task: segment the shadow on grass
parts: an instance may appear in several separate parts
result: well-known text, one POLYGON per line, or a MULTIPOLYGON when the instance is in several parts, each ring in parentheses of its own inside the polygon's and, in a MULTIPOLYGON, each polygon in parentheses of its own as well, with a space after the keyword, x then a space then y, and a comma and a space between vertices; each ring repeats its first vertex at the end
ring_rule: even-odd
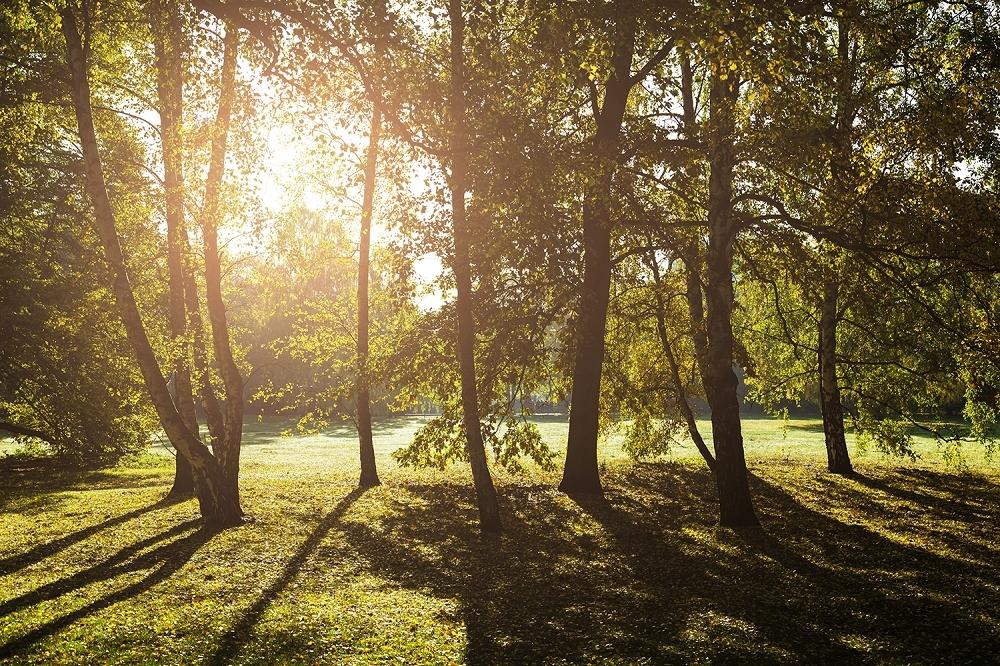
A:
MULTIPOLYGON (((697 659, 714 661, 897 662, 971 662, 997 653, 997 609, 1000 605, 1000 575, 995 568, 971 565, 964 560, 973 550, 947 555, 898 541, 864 525, 844 523, 801 502, 805 488, 783 488, 759 478, 752 482, 768 529, 736 532, 715 528, 713 483, 709 474, 677 464, 638 465, 609 480, 607 499, 567 498, 542 485, 504 487, 508 532, 499 540, 484 540, 478 532, 473 494, 465 486, 445 484, 406 486, 420 501, 397 503, 395 512, 374 525, 348 521, 340 528, 369 571, 399 586, 459 600, 468 637, 466 659, 471 663, 593 662, 611 659, 657 663, 697 659)), ((830 502, 864 507, 868 489, 845 479, 830 502)), ((978 501, 998 504, 1000 489, 991 484, 974 489, 978 501)), ((905 489, 915 481, 902 475, 884 481, 894 488, 905 489)))
POLYGON ((366 489, 362 488, 355 488, 336 505, 310 534, 283 568, 281 574, 242 615, 220 640, 219 648, 207 663, 216 664, 229 664, 245 644, 251 639, 254 628, 270 606, 295 577, 323 539, 327 536, 350 506, 363 495, 366 489))
POLYGON ((16 511, 21 514, 36 513, 50 509, 61 500, 50 493, 74 490, 82 490, 140 488, 164 485, 167 481, 163 470, 152 469, 141 472, 133 471, 127 475, 108 470, 80 468, 51 457, 14 457, 0 457, 0 479, 4 480, 0 488, 0 511, 16 511))
MULTIPOLYGON (((251 642, 272 605, 294 614, 293 580, 315 568, 341 568, 344 575, 371 574, 389 589, 404 589, 455 601, 466 632, 465 660, 473 664, 536 663, 804 662, 809 663, 981 663, 995 659, 1000 646, 1000 547, 994 535, 1000 514, 1000 486, 987 477, 905 469, 846 478, 808 472, 791 465, 764 466, 750 481, 766 528, 731 532, 715 526, 715 490, 712 475, 698 466, 657 462, 610 469, 605 498, 567 497, 547 485, 522 483, 501 487, 506 534, 498 538, 480 535, 473 489, 457 482, 390 485, 363 511, 347 511, 363 492, 352 490, 316 525, 270 582, 259 573, 261 592, 220 636, 207 662, 219 665, 242 659, 267 663, 299 659, 280 644, 251 642)), ((132 598, 171 576, 212 536, 187 522, 133 544, 85 571, 48 584, 0 605, 0 617, 64 596, 91 583, 144 572, 143 578, 0 646, 0 656, 11 655, 103 608, 132 598)))
POLYGON ((54 555, 66 548, 87 539, 103 530, 112 528, 159 509, 184 501, 184 498, 165 498, 154 503, 133 510, 121 515, 110 518, 100 523, 76 531, 51 541, 38 545, 27 551, 0 560, 0 576, 11 574, 54 555))
POLYGON ((189 531, 198 524, 197 519, 177 525, 163 532, 129 545, 103 562, 71 576, 51 583, 0 605, 0 618, 44 601, 55 599, 92 583, 112 579, 120 575, 140 571, 149 571, 142 578, 116 591, 95 600, 76 610, 60 616, 0 646, 0 659, 11 657, 85 617, 116 604, 133 598, 166 580, 184 565, 202 545, 208 542, 218 531, 202 528, 162 545, 132 559, 135 555, 153 545, 189 531))

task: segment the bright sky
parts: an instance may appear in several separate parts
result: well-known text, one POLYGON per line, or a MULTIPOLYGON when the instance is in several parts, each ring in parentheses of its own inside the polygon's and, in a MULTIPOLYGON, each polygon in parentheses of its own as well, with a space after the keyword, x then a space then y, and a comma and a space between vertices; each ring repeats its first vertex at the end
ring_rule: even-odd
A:
MULTIPOLYGON (((266 140, 266 153, 263 157, 265 167, 260 174, 258 196, 271 213, 277 213, 294 203, 293 198, 302 195, 302 203, 309 209, 320 213, 326 205, 336 205, 340 202, 331 201, 332 194, 325 192, 321 184, 302 184, 297 182, 303 157, 313 146, 311 138, 299 134, 296 129, 288 125, 276 125, 269 130, 266 140)), ((437 310, 443 303, 443 297, 435 283, 443 269, 440 257, 433 253, 428 253, 414 261, 414 272, 418 282, 417 304, 423 310, 437 310)), ((386 224, 375 215, 372 225, 372 247, 387 239, 389 231, 386 224)), ((348 195, 355 204, 348 207, 357 209, 358 222, 349 227, 353 237, 357 237, 360 220, 360 201, 362 197, 361 187, 348 188, 348 195)), ((352 171, 342 172, 332 167, 330 171, 333 176, 347 176, 352 171)), ((365 143, 361 137, 345 137, 354 145, 365 143)))

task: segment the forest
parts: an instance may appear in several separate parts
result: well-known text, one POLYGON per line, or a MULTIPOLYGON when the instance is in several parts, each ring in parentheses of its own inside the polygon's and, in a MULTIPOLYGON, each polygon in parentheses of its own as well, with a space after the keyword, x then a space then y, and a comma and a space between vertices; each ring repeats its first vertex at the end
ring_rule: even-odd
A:
POLYGON ((1000 241, 1000 3, 947 0, 573 0, 2 0, 0 14, 0 656, 2 664, 993 663, 1000 651, 1000 241))

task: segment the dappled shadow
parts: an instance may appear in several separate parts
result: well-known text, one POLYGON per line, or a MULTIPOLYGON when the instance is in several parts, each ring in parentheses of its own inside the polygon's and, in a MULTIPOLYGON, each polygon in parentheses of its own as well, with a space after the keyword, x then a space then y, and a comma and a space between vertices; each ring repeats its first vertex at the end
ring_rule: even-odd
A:
POLYGON ((0 658, 10 657, 83 618, 116 604, 133 598, 167 579, 184 565, 200 547, 210 540, 217 531, 206 528, 190 531, 200 521, 192 520, 177 525, 163 532, 132 544, 100 563, 71 576, 45 585, 35 590, 0 605, 0 618, 47 600, 55 599, 95 582, 109 580, 123 574, 141 571, 149 571, 142 578, 116 591, 101 597, 76 610, 57 617, 0 646, 0 658), (143 554, 137 555, 148 547, 189 531, 182 537, 158 546, 143 554))
POLYGON ((305 563, 351 505, 365 492, 365 488, 356 488, 346 496, 328 513, 297 550, 290 560, 285 564, 280 575, 260 596, 257 600, 242 613, 237 621, 220 640, 218 650, 207 662, 213 664, 229 664, 240 650, 250 639, 254 629, 268 608, 289 584, 299 573, 305 563))
MULTIPOLYGON (((963 560, 984 547, 980 544, 952 557, 889 537, 868 526, 844 522, 804 504, 796 495, 813 492, 754 478, 753 485, 767 529, 736 532, 715 528, 713 483, 710 474, 684 465, 655 464, 630 467, 608 479, 607 499, 569 498, 541 485, 503 487, 507 533, 499 539, 484 539, 479 533, 471 490, 452 484, 410 485, 378 525, 344 520, 345 540, 370 572, 406 589, 430 590, 435 596, 458 599, 468 638, 466 657, 470 663, 590 662, 615 657, 635 661, 780 661, 839 662, 976 661, 1000 649, 996 610, 1000 605, 1000 576, 994 567, 977 567, 963 560)), ((869 497, 866 488, 847 479, 830 492, 829 505, 864 506, 869 497)), ((977 501, 1000 501, 1000 487, 990 484, 967 489, 977 501)), ((882 481, 898 491, 912 490, 914 480, 901 475, 882 481)), ((320 548, 317 557, 342 558, 342 551, 320 548)), ((935 483, 931 473, 919 483, 935 483)), ((933 503, 918 510, 937 511, 933 503)))
MULTIPOLYGON (((750 481, 764 528, 735 531, 717 528, 714 478, 701 464, 647 463, 608 468, 604 498, 563 495, 547 484, 520 482, 500 487, 506 532, 498 538, 480 534, 473 489, 458 482, 397 480, 366 496, 354 489, 326 514, 285 487, 258 500, 284 502, 272 523, 244 527, 263 551, 241 570, 248 579, 217 581, 215 590, 240 606, 192 622, 205 630, 195 656, 210 663, 308 661, 311 654, 366 658, 386 646, 387 623, 399 623, 398 646, 450 639, 459 622, 466 632, 464 660, 473 663, 774 663, 980 663, 994 659, 1000 647, 1000 547, 994 533, 1000 518, 1000 486, 988 476, 937 472, 925 468, 869 469, 845 478, 795 464, 758 465, 750 481), (409 634, 415 616, 406 604, 418 598, 433 598, 421 629, 409 634), (323 613, 358 613, 357 622, 344 623, 323 613), (433 637, 419 632, 435 622, 448 630, 433 637), (369 634, 376 646, 358 642, 369 634)), ((190 520, 148 537, 148 531, 101 561, 0 603, 0 617, 24 622, 30 609, 48 622, 0 644, 0 656, 26 656, 36 643, 109 606, 135 597, 176 573, 211 536, 190 520), (43 614, 55 609, 63 615, 51 620, 43 614)), ((65 536, 0 563, 15 572, 101 530, 141 519, 156 503, 65 536)), ((227 547, 212 555, 246 563, 248 553, 227 547)))

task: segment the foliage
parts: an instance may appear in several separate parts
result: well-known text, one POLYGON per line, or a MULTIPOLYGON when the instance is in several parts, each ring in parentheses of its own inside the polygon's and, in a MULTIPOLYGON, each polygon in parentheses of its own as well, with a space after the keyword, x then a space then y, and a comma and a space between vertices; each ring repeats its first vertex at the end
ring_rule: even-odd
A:
MULTIPOLYGON (((0 421, 41 432, 48 451, 80 464, 99 464, 145 448, 156 425, 130 356, 121 353, 126 343, 106 286, 106 271, 89 226, 81 178, 82 163, 73 146, 64 92, 52 90, 51 81, 41 78, 53 65, 46 52, 55 42, 54 28, 36 13, 15 5, 0 12, 0 34, 18 34, 18 40, 3 39, 4 75, 10 84, 0 109, 0 169, 0 307, 5 313, 0 329, 4 341, 0 355, 0 421), (33 71, 13 65, 35 48, 43 55, 33 71)), ((136 165, 144 158, 144 147, 136 130, 114 114, 102 114, 100 121, 115 175, 112 191, 133 256, 140 267, 134 276, 139 283, 150 280, 155 269, 156 233, 148 221, 150 188, 136 165)), ((123 65, 101 42, 92 47, 112 72, 123 65)), ((139 296, 155 309, 160 294, 152 284, 139 296)))

